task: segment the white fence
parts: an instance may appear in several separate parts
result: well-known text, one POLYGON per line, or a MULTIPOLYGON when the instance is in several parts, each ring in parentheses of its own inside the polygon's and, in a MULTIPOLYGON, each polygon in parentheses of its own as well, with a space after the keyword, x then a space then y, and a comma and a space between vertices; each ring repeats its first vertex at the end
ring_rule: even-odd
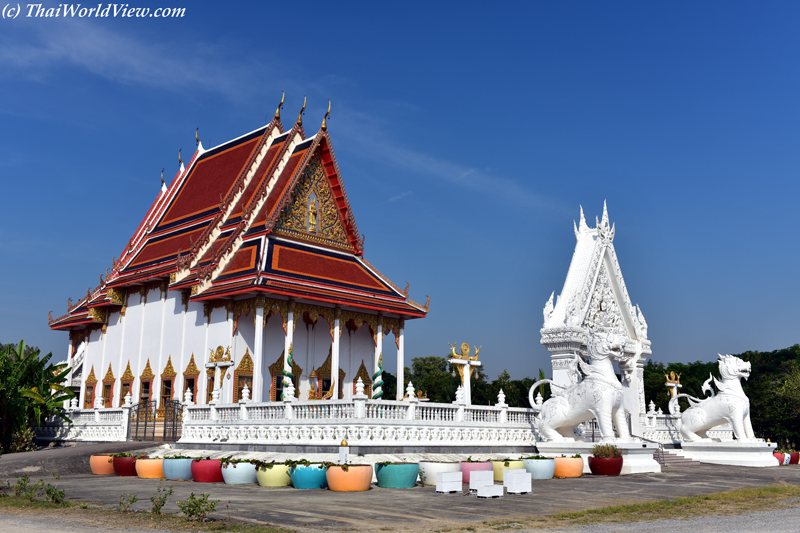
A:
POLYGON ((129 413, 129 408, 124 407, 120 408, 112 408, 73 410, 65 412, 67 416, 74 423, 68 424, 58 417, 49 417, 44 424, 34 430, 37 438, 51 440, 80 441, 97 441, 106 442, 125 441, 127 436, 129 413))
POLYGON ((415 401, 405 401, 356 399, 348 400, 224 404, 191 406, 186 407, 180 443, 218 443, 237 444, 338 446, 343 439, 354 446, 528 446, 534 444, 533 410, 503 406, 470 406, 455 404, 419 403, 415 401))

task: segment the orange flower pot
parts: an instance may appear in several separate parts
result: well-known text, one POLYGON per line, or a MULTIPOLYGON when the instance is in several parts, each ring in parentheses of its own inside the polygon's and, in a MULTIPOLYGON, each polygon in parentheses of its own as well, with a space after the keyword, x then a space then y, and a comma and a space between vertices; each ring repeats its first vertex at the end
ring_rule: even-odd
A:
POLYGON ((137 459, 136 464, 136 472, 138 477, 144 479, 160 479, 164 478, 163 469, 163 459, 159 458, 157 459, 137 459))
POLYGON ((584 469, 584 459, 582 458, 555 457, 555 468, 554 477, 559 478, 566 478, 581 477, 584 469))
POLYGON ((347 471, 341 466, 331 466, 326 469, 326 478, 328 486, 331 491, 345 492, 368 491, 371 484, 373 469, 371 465, 347 465, 347 471))
POLYGON ((92 474, 99 475, 113 475, 114 473, 113 461, 109 454, 104 454, 100 455, 92 455, 90 458, 90 466, 92 474))

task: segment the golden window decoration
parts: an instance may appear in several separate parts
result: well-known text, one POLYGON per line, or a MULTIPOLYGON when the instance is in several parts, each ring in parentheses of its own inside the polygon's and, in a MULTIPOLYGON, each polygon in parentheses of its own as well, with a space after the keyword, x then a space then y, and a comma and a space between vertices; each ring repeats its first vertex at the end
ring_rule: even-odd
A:
POLYGON ((128 393, 133 394, 132 389, 132 385, 135 380, 135 377, 132 372, 130 366, 130 361, 128 361, 126 368, 123 374, 120 379, 121 383, 121 389, 119 402, 119 406, 124 405, 125 399, 128 393))
POLYGON ((85 381, 86 384, 92 386, 96 384, 98 380, 95 376, 93 366, 92 364, 90 372, 85 381))
POLYGON ((168 358, 168 361, 161 375, 162 380, 167 379, 174 379, 178 372, 175 371, 171 361, 171 354, 168 358))
POLYGON ((372 380, 368 371, 365 366, 363 358, 362 362, 357 372, 353 381, 353 395, 356 391, 356 385, 360 377, 364 386, 364 394, 371 398, 372 394, 372 380))
POLYGON ((246 351, 239 364, 234 372, 234 382, 235 386, 234 395, 234 403, 238 403, 242 398, 242 391, 245 385, 250 389, 251 397, 252 399, 253 389, 253 378, 254 364, 249 352, 249 348, 246 348, 246 351))

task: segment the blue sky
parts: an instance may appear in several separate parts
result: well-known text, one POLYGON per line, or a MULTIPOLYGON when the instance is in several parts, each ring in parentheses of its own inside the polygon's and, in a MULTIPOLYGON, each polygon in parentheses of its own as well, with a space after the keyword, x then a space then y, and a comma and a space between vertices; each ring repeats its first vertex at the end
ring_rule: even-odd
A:
POLYGON ((64 358, 68 335, 48 330, 46 313, 64 314, 67 297, 80 298, 120 252, 159 190, 161 168, 170 179, 178 169, 177 149, 190 159, 196 126, 206 148, 260 127, 286 90, 285 122, 293 120, 307 94, 306 131, 316 131, 330 97, 333 103, 329 129, 360 231, 366 235, 366 257, 399 286, 409 280, 415 301, 431 296, 431 314, 407 326, 407 356, 445 355, 450 341, 483 345, 481 357, 491 378, 504 369, 519 378, 549 367, 548 353, 539 343, 543 306, 552 291, 560 292, 574 245, 572 225, 582 204, 590 221, 601 214, 604 198, 616 228, 615 245, 630 294, 646 316, 655 359, 665 361, 711 360, 718 353, 778 349, 798 342, 800 286, 797 228, 800 104, 800 6, 794 3, 584 2, 456 3, 372 2, 173 3, 187 10, 181 19, 37 19, 0 20, 0 170, 4 202, 0 215, 0 341, 24 340, 64 358))

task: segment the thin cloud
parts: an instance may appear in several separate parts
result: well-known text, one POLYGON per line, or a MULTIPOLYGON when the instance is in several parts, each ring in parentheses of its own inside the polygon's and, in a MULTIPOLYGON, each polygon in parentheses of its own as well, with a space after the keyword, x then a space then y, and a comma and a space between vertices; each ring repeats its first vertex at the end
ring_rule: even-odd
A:
POLYGON ((388 199, 387 202, 394 202, 400 200, 409 196, 413 194, 413 192, 411 191, 406 191, 404 192, 388 199))

